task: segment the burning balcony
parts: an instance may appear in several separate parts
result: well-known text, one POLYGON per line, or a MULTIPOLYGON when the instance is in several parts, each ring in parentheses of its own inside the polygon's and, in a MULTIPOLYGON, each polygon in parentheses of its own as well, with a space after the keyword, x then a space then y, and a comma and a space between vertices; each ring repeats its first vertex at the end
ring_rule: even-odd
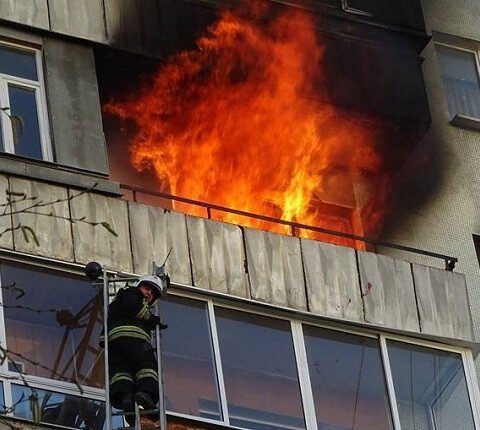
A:
MULTIPOLYGON (((154 67, 149 66, 140 89, 123 82, 104 91, 104 115, 111 168, 111 178, 130 187, 145 190, 136 194, 140 200, 193 215, 210 217, 221 221, 283 233, 291 231, 260 217, 312 226, 357 236, 377 236, 391 212, 394 183, 400 176, 396 168, 404 164, 423 130, 424 115, 417 115, 416 121, 389 117, 380 103, 372 110, 372 103, 362 87, 367 76, 378 78, 379 69, 368 70, 365 59, 348 59, 349 42, 318 31, 318 16, 310 16, 292 7, 270 11, 265 5, 221 13, 197 40, 195 48, 181 51, 154 67), (186 202, 190 200, 230 209, 226 211, 206 210, 186 202), (356 82, 345 70, 350 67, 365 75, 356 82), (244 212, 260 216, 245 217, 244 212), (181 199, 169 199, 170 194, 181 199), (147 197, 147 189, 153 196, 147 197)), ((355 247, 364 247, 359 242, 346 238, 341 239, 300 229, 294 234, 355 247)), ((379 83, 380 93, 396 81, 399 76, 387 75, 384 83, 379 83)), ((387 69, 388 58, 376 52, 381 72, 387 69)), ((408 94, 418 94, 418 77, 405 90, 408 94)), ((410 78, 416 65, 407 62, 408 67, 400 71, 410 78)), ((100 62, 100 70, 114 67, 100 62)))

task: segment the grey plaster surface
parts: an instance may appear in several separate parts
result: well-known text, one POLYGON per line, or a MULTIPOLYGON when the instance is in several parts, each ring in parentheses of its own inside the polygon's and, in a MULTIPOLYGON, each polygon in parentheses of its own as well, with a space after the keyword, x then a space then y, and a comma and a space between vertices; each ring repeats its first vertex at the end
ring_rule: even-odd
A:
POLYGON ((172 250, 166 264, 167 270, 172 281, 183 284, 191 285, 192 281, 185 215, 180 213, 170 212, 163 209, 134 203, 128 203, 134 269, 135 273, 143 274, 151 272, 153 260, 158 264, 162 264, 171 248, 172 250))
POLYGON ((363 307, 356 260, 355 250, 348 248, 301 238, 301 245, 307 290, 309 311, 321 315, 348 320, 363 321, 363 307))
MULTIPOLYGON (((71 200, 71 211, 73 219, 80 219, 85 216, 85 221, 98 223, 107 222, 118 236, 113 235, 106 229, 99 225, 95 227, 80 221, 73 224, 73 233, 75 261, 85 263, 94 260, 115 270, 132 272, 133 266, 130 242, 127 209, 127 202, 119 199, 106 197, 89 192, 71 200)), ((71 195, 78 194, 77 190, 70 190, 71 195)))
POLYGON ((93 52, 91 48, 59 39, 46 38, 44 42, 44 50, 46 70, 47 96, 49 103, 49 112, 53 134, 52 138, 55 150, 56 161, 61 164, 106 174, 108 173, 107 157, 102 124, 100 105, 93 52))
POLYGON ((12 192, 25 193, 28 200, 14 204, 14 210, 21 212, 13 215, 13 226, 21 225, 33 230, 38 239, 38 246, 34 241, 30 233, 26 232, 26 239, 20 228, 14 231, 14 250, 26 252, 67 261, 73 261, 73 249, 71 225, 69 221, 69 205, 67 200, 68 194, 66 188, 49 185, 44 183, 15 178, 10 178, 10 188, 12 192), (36 204, 40 207, 27 208, 36 204))
POLYGON ((410 263, 392 258, 384 255, 378 255, 370 252, 358 251, 358 261, 365 316, 365 321, 391 328, 419 332, 419 324, 416 306, 414 287, 410 263))
POLYGON ((249 297, 248 281, 245 269, 245 254, 241 227, 207 219, 187 216, 188 239, 193 276, 193 283, 196 287, 242 297, 249 297))
POLYGON ((300 246, 300 242, 298 238, 245 228, 244 233, 248 271, 252 298, 261 301, 277 305, 285 306, 301 310, 307 310, 307 304, 300 246))

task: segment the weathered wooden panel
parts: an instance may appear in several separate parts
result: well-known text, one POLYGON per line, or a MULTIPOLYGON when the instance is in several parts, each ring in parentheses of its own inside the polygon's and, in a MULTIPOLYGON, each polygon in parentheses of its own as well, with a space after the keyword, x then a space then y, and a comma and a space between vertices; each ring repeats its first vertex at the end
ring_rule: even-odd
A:
POLYGON ((38 240, 38 246, 32 237, 32 233, 24 230, 24 235, 21 228, 14 231, 14 244, 15 250, 36 254, 68 261, 73 261, 73 249, 71 225, 69 221, 69 214, 68 193, 66 188, 54 186, 39 182, 15 178, 10 178, 10 185, 11 191, 25 193, 26 199, 15 204, 13 209, 21 212, 13 215, 13 226, 20 225, 32 229, 38 240))
MULTIPOLYGON (((0 216, 0 246, 7 248, 13 248, 13 233, 9 230, 12 226, 11 220, 11 216, 9 214, 0 216)), ((6 192, 9 188, 8 178, 6 176, 0 175, 0 205, 4 205, 7 201, 7 196, 6 192)), ((4 212, 4 206, 0 206, 1 211, 0 214, 4 212)), ((7 211, 10 212, 10 210, 7 211)))
POLYGON ((106 43, 106 30, 105 26, 103 0, 48 0, 48 4, 50 16, 50 24, 51 30, 62 33, 74 36, 106 43))
POLYGON ((110 44, 129 50, 137 52, 143 52, 153 55, 161 53, 161 38, 162 36, 158 0, 107 0, 105 3, 105 13, 108 37, 110 44))
POLYGON ((44 52, 46 60, 46 86, 56 159, 57 163, 107 174, 108 170, 100 106, 93 52, 92 48, 80 45, 63 40, 46 38, 44 44, 44 52))
POLYGON ((187 216, 187 227, 194 286, 206 289, 241 297, 249 297, 248 288, 248 280, 244 268, 245 256, 241 229, 237 226, 207 219, 187 216))
MULTIPOLYGON (((75 261, 84 263, 94 260, 115 270, 132 271, 133 266, 130 246, 127 202, 119 199, 106 197, 91 193, 87 193, 72 199, 71 204, 72 216, 74 220, 85 217, 83 221, 78 221, 73 224, 75 261), (116 234, 116 236, 100 225, 92 226, 86 222, 108 223, 116 234)), ((77 190, 69 190, 71 195, 78 194, 77 190)))
POLYGON ((440 269, 413 264, 413 272, 419 312, 421 329, 425 333, 460 339, 473 340, 471 316, 468 301, 465 278, 463 274, 451 272, 440 269))
POLYGON ((353 249, 301 238, 301 246, 303 258, 309 308, 311 312, 326 316, 357 321, 363 321, 363 307, 355 253, 353 249))
POLYGON ((151 207, 134 203, 129 203, 131 237, 134 268, 134 272, 139 274, 150 273, 153 260, 158 264, 162 264, 171 247, 171 252, 166 264, 167 271, 172 281, 183 284, 191 285, 192 281, 185 215, 180 213, 170 212, 160 208, 151 207))
POLYGON ((49 29, 49 21, 47 0, 0 0, 0 17, 3 19, 16 22, 23 24, 46 29, 49 29))
POLYGON ((307 306, 304 277, 301 257, 300 242, 298 238, 246 228, 244 232, 247 260, 247 265, 252 298, 263 302, 290 307, 295 309, 306 310, 307 306))
POLYGON ((365 320, 371 323, 393 328, 418 332, 420 330, 410 263, 392 258, 384 255, 379 255, 372 253, 359 251, 358 256, 361 286, 364 306, 365 320))

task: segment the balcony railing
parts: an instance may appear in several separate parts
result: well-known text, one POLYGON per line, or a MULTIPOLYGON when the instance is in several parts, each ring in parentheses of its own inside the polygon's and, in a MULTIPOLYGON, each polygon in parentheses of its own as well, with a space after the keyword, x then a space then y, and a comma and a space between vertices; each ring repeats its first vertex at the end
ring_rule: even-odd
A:
MULTIPOLYGON (((191 199, 170 194, 146 189, 125 184, 120 184, 121 188, 132 193, 130 199, 126 192, 124 197, 137 203, 139 194, 162 199, 168 201, 174 201, 179 202, 197 207, 204 208, 208 219, 212 219, 212 211, 237 215, 249 219, 263 221, 277 225, 281 225, 289 227, 289 234, 297 237, 300 230, 304 230, 350 240, 354 241, 358 241, 370 246, 372 251, 376 253, 379 247, 383 247, 422 255, 438 259, 444 260, 446 270, 453 271, 458 259, 454 257, 416 248, 388 242, 376 240, 372 238, 357 235, 324 228, 281 219, 259 214, 257 214, 191 199)), ((159 204, 161 206, 167 206, 169 205, 159 204)), ((166 208, 171 210, 171 207, 166 208)))

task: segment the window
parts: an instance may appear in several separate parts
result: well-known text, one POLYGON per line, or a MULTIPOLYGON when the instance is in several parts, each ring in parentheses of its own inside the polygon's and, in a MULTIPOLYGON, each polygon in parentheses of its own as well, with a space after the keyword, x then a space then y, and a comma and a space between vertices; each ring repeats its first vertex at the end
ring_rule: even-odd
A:
POLYGON ((289 322, 222 308, 216 308, 215 312, 228 407, 228 411, 231 425, 252 429, 304 429, 305 425, 293 343, 289 322))
POLYGON ((170 297, 162 305, 162 317, 172 328, 162 332, 163 341, 162 346, 164 361, 164 374, 166 395, 166 406, 169 411, 176 412, 218 420, 222 420, 216 375, 206 302, 182 298, 170 297))
POLYGON ((450 119, 455 122, 457 118, 468 117, 466 118, 480 119, 480 90, 478 70, 477 53, 471 50, 456 48, 437 43, 435 46, 444 87, 449 115, 450 119))
MULTIPOLYGON (((104 402, 83 397, 33 388, 37 398, 37 402, 39 409, 39 415, 41 422, 46 423, 75 428, 93 430, 102 430, 104 425, 105 415, 105 407, 104 402)), ((32 390, 28 387, 12 384, 12 402, 17 405, 14 410, 15 416, 25 419, 34 421, 33 412, 34 408, 31 407, 29 399, 32 394, 32 390)), ((122 427, 122 419, 118 416, 113 417, 114 428, 118 428, 122 427)))
POLYGON ((378 340, 370 338, 335 332, 305 325, 304 330, 306 350, 311 384, 313 392, 318 429, 361 430, 393 429, 388 402, 388 398, 378 340))
POLYGON ((454 429, 475 430, 461 355, 457 353, 447 352, 399 342, 389 341, 388 348, 398 409, 401 422, 402 430, 412 430, 416 429, 429 430, 449 430, 454 429))
POLYGON ((46 117, 46 107, 40 57, 39 51, 32 48, 19 47, 11 44, 0 43, 0 96, 1 120, 0 149, 5 152, 36 159, 52 161, 52 157, 48 135, 48 125, 46 117))
POLYGON ((103 370, 103 354, 98 345, 99 334, 102 327, 102 298, 86 280, 46 270, 33 270, 24 266, 2 263, 1 271, 3 315, 5 324, 6 346, 14 360, 8 363, 9 370, 46 378, 59 380, 76 381, 82 385, 102 387, 104 383, 103 370))

